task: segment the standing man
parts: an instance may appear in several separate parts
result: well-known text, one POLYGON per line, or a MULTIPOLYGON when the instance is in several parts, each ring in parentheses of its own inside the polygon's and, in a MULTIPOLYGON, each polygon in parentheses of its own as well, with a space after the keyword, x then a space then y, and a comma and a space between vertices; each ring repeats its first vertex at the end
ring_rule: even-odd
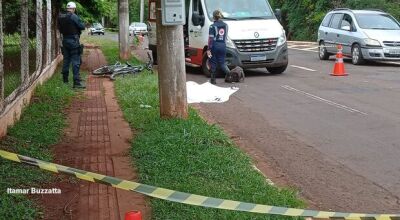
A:
POLYGON ((81 81, 80 74, 79 74, 81 62, 81 56, 83 49, 83 45, 80 44, 80 37, 82 30, 85 30, 85 27, 82 23, 79 17, 75 14, 76 10, 76 4, 73 2, 69 2, 67 5, 67 13, 59 16, 58 22, 58 26, 59 30, 62 35, 62 53, 64 57, 64 61, 62 70, 63 80, 64 83, 68 83, 69 72, 70 66, 72 63, 73 79, 73 88, 85 88, 85 85, 81 81))
POLYGON ((213 12, 214 23, 210 26, 209 30, 209 34, 208 49, 207 54, 210 59, 211 69, 211 78, 210 83, 216 85, 216 74, 217 68, 221 69, 225 74, 225 75, 229 74, 229 70, 225 62, 226 52, 226 42, 228 34, 228 27, 226 23, 221 20, 223 17, 221 10, 217 10, 213 12))

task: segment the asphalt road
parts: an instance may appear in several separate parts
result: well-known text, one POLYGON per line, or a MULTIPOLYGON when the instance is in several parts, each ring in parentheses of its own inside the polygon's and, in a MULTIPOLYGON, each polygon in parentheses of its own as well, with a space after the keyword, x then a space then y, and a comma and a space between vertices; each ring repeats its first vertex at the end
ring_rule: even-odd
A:
MULTIPOLYGON (((269 75, 265 69, 246 71, 246 82, 237 85, 241 88, 228 103, 217 105, 200 104, 199 109, 234 135, 240 137, 238 141, 242 146, 255 160, 259 168, 274 181, 294 187, 311 203, 311 207, 338 211, 363 212, 399 212, 400 204, 400 63, 372 63, 362 66, 353 66, 349 60, 345 60, 348 77, 334 77, 329 75, 334 66, 334 57, 329 61, 319 61, 315 45, 292 44, 290 46, 290 66, 283 75, 269 75)), ((198 70, 189 68, 187 78, 201 83, 208 80, 198 70)), ((221 77, 218 81, 220 86, 228 86, 221 77)))

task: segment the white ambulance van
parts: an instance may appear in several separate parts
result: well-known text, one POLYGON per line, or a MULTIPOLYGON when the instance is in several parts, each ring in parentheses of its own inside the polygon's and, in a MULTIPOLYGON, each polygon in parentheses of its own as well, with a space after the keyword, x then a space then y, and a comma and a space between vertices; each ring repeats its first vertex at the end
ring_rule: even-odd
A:
MULTIPOLYGON (((288 65, 288 52, 285 32, 267 0, 186 0, 186 16, 187 20, 184 26, 185 51, 186 61, 186 65, 201 67, 205 75, 210 76, 206 53, 207 49, 209 32, 209 27, 213 22, 212 14, 214 10, 219 9, 223 12, 224 18, 224 22, 228 24, 229 29, 228 33, 226 62, 229 67, 239 66, 245 69, 258 68, 266 68, 270 73, 277 74, 283 73, 286 69, 288 65)), ((156 0, 149 0, 149 49, 152 50, 154 59, 157 60, 156 19, 156 0)))

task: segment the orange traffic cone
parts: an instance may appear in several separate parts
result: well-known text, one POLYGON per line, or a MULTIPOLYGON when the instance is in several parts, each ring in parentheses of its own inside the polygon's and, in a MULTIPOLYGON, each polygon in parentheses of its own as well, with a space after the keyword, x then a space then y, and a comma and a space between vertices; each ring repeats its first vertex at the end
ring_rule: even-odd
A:
POLYGON ((346 76, 349 74, 347 73, 346 73, 343 60, 342 45, 338 45, 337 49, 338 49, 337 55, 336 56, 336 60, 334 68, 333 73, 330 74, 333 76, 346 76))
POLYGON ((129 211, 131 212, 127 212, 125 215, 125 220, 142 220, 142 215, 140 211, 129 211))

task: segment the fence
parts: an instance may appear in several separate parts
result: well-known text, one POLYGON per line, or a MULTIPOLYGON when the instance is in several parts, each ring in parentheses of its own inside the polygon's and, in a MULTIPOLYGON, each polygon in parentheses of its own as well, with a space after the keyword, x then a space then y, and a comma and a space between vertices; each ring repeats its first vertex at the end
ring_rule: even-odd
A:
POLYGON ((61 59, 59 45, 59 34, 57 30, 57 18, 61 5, 60 1, 56 0, 0 0, 0 137, 5 135, 8 126, 12 125, 15 121, 19 119, 23 107, 28 104, 32 96, 33 91, 38 84, 40 84, 52 75, 61 59), (13 56, 7 51, 12 47, 13 56), (20 51, 20 60, 14 55, 18 55, 18 51, 20 51), (13 63, 18 65, 6 64, 8 62, 13 63))

